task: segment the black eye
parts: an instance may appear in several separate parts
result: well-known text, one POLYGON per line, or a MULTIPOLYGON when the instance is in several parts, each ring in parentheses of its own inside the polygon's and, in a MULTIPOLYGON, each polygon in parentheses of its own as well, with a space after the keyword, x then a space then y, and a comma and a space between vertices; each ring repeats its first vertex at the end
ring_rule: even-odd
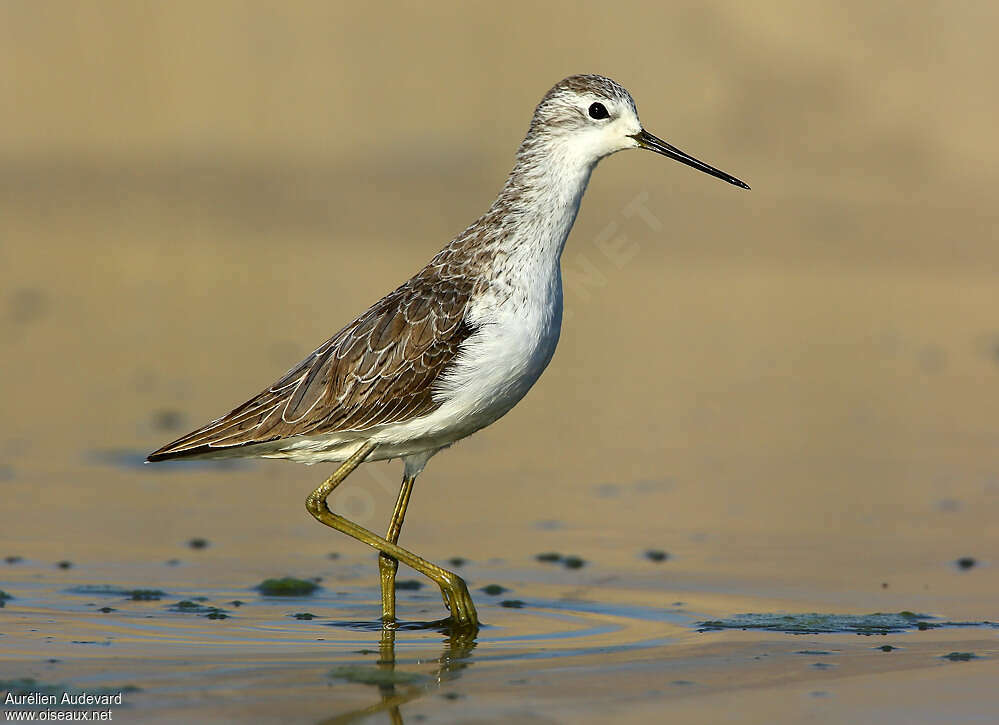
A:
POLYGON ((588 111, 590 117, 597 120, 604 119, 609 117, 608 111, 604 105, 598 102, 590 104, 588 111))

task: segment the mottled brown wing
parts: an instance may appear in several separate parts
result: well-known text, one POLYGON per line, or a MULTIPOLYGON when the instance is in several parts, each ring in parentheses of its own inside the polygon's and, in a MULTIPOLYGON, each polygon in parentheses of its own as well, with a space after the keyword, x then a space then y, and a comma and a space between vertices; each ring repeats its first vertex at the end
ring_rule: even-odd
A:
POLYGON ((147 460, 154 461, 212 453, 222 449, 268 442, 293 436, 362 430, 390 422, 401 422, 430 413, 441 404, 432 398, 432 385, 456 356, 461 345, 473 332, 464 317, 474 282, 465 277, 443 277, 417 276, 375 304, 270 387, 226 415, 152 453, 147 460))

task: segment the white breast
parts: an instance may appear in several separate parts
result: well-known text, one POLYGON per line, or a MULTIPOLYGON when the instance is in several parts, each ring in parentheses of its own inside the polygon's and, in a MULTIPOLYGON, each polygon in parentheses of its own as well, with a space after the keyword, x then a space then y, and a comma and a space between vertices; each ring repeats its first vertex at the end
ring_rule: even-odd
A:
POLYGON ((445 401, 434 417, 453 430, 457 437, 463 437, 495 421, 519 402, 538 379, 552 358, 560 335, 562 312, 561 275, 556 261, 549 269, 534 268, 527 279, 499 279, 489 293, 476 300, 470 309, 468 321, 479 330, 467 340, 454 367, 439 381, 435 393, 445 401))

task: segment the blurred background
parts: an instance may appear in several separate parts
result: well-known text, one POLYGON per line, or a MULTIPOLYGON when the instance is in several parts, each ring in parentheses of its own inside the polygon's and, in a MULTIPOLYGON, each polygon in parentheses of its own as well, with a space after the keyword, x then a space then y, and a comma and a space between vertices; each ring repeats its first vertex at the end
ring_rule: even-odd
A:
MULTIPOLYGON (((332 535, 306 518, 301 500, 329 472, 270 461, 242 469, 140 467, 142 455, 246 400, 417 269, 488 206, 503 180, 537 101, 560 77, 584 71, 610 75, 632 91, 647 129, 753 185, 747 193, 652 154, 620 154, 597 169, 565 255, 567 319, 559 352, 537 388, 503 421, 435 459, 418 487, 404 538, 431 557, 460 552, 479 558, 556 541, 555 525, 511 545, 512 531, 552 520, 611 557, 640 533, 681 551, 677 567, 745 572, 814 575, 814 559, 850 566, 875 544, 893 552, 870 579, 989 548, 999 540, 996 395, 999 382, 999 308, 996 304, 999 63, 996 3, 741 2, 639 3, 6 2, 0 8, 0 356, 3 366, 0 471, 5 479, 3 534, 11 548, 35 557, 142 558, 206 530, 238 555, 270 541, 325 552, 332 535)), ((399 470, 381 463, 355 482, 347 510, 378 529, 387 517, 399 470)))
MULTIPOLYGON (((435 458, 417 484, 400 543, 437 562, 460 556, 487 628, 460 686, 470 700, 425 699, 420 707, 518 722, 656 721, 666 698, 688 722, 851 722, 877 711, 884 722, 940 722, 993 716, 992 630, 916 632, 889 656, 863 638, 834 635, 810 644, 774 633, 697 635, 690 622, 744 612, 921 612, 957 620, 996 620, 999 537, 999 308, 997 304, 999 145, 999 4, 992 2, 550 2, 455 3, 0 1, 0 547, 2 588, 12 594, 1 676, 55 682, 138 684, 164 723, 193 720, 163 708, 167 702, 247 710, 218 721, 257 720, 268 697, 277 723, 367 706, 363 684, 328 686, 329 658, 372 664, 378 633, 329 628, 325 619, 368 620, 379 611, 375 553, 312 521, 303 499, 332 469, 273 461, 143 466, 145 454, 247 400, 412 273, 487 208, 504 180, 538 99, 563 76, 587 71, 610 75, 632 91, 647 130, 751 184, 750 193, 653 154, 620 153, 597 168, 563 259, 567 309, 561 344, 545 376, 506 418, 435 458), (110 582, 243 607, 227 623, 165 611, 165 602, 111 601, 99 614, 91 586, 110 582), (251 591, 264 578, 288 574, 324 579, 323 600, 285 606, 251 591), (539 552, 573 553, 584 566, 572 570, 535 561, 539 552), (494 582, 527 607, 507 610, 479 591, 494 582), (315 672, 286 669, 276 652, 317 662, 315 672), (313 608, 321 631, 289 617, 289 606, 313 608), (946 652, 977 652, 983 664, 940 660, 946 652), (521 649, 503 665, 504 640, 521 649), (246 673, 270 662, 272 679, 246 673), (833 665, 800 658, 836 654, 833 665)), ((366 465, 335 493, 334 508, 376 531, 386 526, 401 473, 399 462, 366 465)), ((444 614, 431 587, 401 594, 401 617, 428 619, 444 614)), ((442 657, 436 632, 400 634, 400 652, 424 663, 442 657)))

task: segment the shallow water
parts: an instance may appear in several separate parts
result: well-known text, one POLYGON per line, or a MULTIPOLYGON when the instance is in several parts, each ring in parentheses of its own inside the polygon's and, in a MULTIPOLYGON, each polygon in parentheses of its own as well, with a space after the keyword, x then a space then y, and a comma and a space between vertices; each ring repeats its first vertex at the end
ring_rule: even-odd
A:
MULTIPOLYGON (((511 590, 497 597, 476 593, 484 628, 474 638, 419 625, 442 614, 438 595, 426 590, 400 592, 400 610, 405 618, 397 631, 383 633, 371 619, 378 606, 374 580, 327 583, 307 597, 266 597, 247 587, 196 585, 207 576, 239 581, 241 573, 196 561, 170 565, 83 566, 57 571, 29 560, 10 565, 4 578, 15 597, 5 607, 3 681, 31 678, 49 690, 126 691, 115 719, 146 722, 231 721, 246 717, 261 722, 349 722, 381 712, 404 721, 429 716, 447 721, 485 720, 641 720, 649 708, 701 698, 708 712, 723 694, 741 688, 773 687, 790 697, 770 712, 790 714, 816 708, 809 700, 835 698, 845 678, 891 678, 903 673, 931 676, 937 687, 986 675, 999 652, 995 631, 987 625, 919 631, 906 616, 894 616, 891 635, 859 636, 851 632, 795 634, 705 631, 704 620, 737 606, 774 606, 777 602, 688 591, 690 601, 665 602, 666 592, 650 591, 639 570, 601 577, 591 589, 592 577, 580 576, 574 587, 537 581, 542 564, 466 566, 470 582, 499 581, 511 590), (129 590, 155 582, 160 591, 157 599, 132 600, 129 590), (180 600, 227 615, 219 620, 175 607, 180 600), (974 653, 969 661, 944 659, 953 652, 974 653), (499 606, 504 597, 519 598, 522 608, 499 606)), ((374 560, 345 557, 336 567, 372 570, 374 560)), ((892 721, 912 722, 913 711, 901 707, 892 721)), ((825 716, 834 721, 843 705, 825 704, 825 716)), ((804 604, 786 600, 783 611, 799 611, 804 604)), ((788 630, 800 624, 787 616, 788 630)))
MULTIPOLYGON (((653 712, 693 712, 704 722, 754 722, 763 717, 839 722, 877 705, 864 683, 883 683, 877 687, 971 688, 994 677, 999 638, 990 622, 949 622, 949 612, 987 612, 989 607, 973 598, 954 606, 966 573, 942 563, 923 573, 924 593, 892 593, 879 585, 870 591, 821 590, 783 578, 706 577, 672 557, 655 563, 637 549, 622 558, 623 535, 605 546, 587 546, 572 526, 524 526, 525 539, 575 539, 586 563, 576 570, 526 554, 463 564, 459 569, 469 582, 484 625, 474 638, 428 624, 444 615, 438 594, 430 585, 399 591, 401 623, 397 631, 383 632, 373 619, 379 608, 375 559, 333 536, 318 539, 345 551, 332 558, 322 552, 230 551, 224 528, 198 549, 179 541, 153 544, 158 556, 123 549, 106 564, 84 559, 65 569, 29 557, 4 566, 4 588, 11 596, 3 611, 1 679, 26 691, 124 692, 124 705, 113 707, 115 720, 143 722, 351 722, 367 718, 417 722, 426 717, 447 722, 515 720, 529 722, 647 721, 653 712), (262 574, 283 574, 281 567, 322 579, 315 594, 296 597, 262 596, 257 589, 262 574), (852 606, 860 608, 918 602, 920 612, 870 616, 817 616, 812 612, 852 606), (748 711, 732 707, 730 697, 745 691, 774 693, 748 711), (492 596, 480 590, 489 583, 505 590, 492 596)), ((930 710, 918 691, 881 712, 885 722, 934 722, 944 711, 936 693, 930 710)), ((948 718, 985 716, 992 706, 971 696, 945 703, 948 718)), ((185 466, 169 476, 228 476, 185 466)), ((636 489, 655 497, 662 488, 644 483, 636 489)))

